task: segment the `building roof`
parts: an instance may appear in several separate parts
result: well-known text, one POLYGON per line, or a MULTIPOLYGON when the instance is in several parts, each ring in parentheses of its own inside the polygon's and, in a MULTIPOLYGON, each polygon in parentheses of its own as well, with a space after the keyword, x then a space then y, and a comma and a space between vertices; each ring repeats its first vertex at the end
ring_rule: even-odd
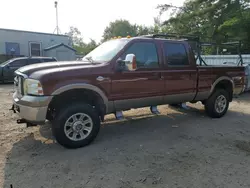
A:
POLYGON ((67 35, 58 34, 50 33, 36 32, 30 31, 20 30, 10 29, 0 28, 0 30, 5 31, 21 32, 23 32, 37 34, 50 35, 59 36, 70 37, 67 35))
POLYGON ((76 52, 77 51, 73 48, 63 43, 59 43, 61 44, 58 44, 48 47, 44 49, 46 51, 57 48, 61 46, 63 46, 71 50, 76 52))

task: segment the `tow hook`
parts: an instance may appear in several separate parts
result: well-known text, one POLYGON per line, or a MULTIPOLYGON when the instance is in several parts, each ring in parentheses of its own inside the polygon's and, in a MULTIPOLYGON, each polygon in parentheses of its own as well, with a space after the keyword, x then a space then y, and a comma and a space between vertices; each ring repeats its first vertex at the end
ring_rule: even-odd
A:
POLYGON ((12 109, 8 109, 13 111, 13 113, 16 113, 16 111, 14 107, 14 103, 11 108, 12 109))
POLYGON ((38 125, 30 122, 28 122, 24 119, 18 119, 17 122, 17 124, 21 124, 26 123, 27 128, 28 127, 33 127, 38 125))
POLYGON ((27 122, 26 125, 28 127, 33 127, 38 125, 33 123, 27 122))
POLYGON ((24 119, 18 119, 17 121, 17 125, 18 124, 26 123, 26 120, 24 119))

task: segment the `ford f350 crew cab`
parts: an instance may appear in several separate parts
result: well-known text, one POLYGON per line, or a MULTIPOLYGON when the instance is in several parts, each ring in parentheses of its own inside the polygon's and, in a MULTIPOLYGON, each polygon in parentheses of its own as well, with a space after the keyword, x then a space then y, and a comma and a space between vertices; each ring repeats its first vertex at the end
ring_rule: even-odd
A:
POLYGON ((19 123, 38 124, 42 124, 47 120, 51 121, 53 133, 58 143, 68 148, 77 148, 82 147, 90 143, 98 134, 100 127, 100 122, 104 120, 104 116, 108 114, 131 109, 136 108, 166 104, 176 104, 184 102, 195 102, 200 101, 204 104, 206 113, 213 118, 220 118, 227 112, 229 104, 232 100, 234 94, 238 94, 242 92, 244 88, 244 68, 232 66, 198 66, 192 49, 186 40, 167 39, 157 35, 123 38, 108 41, 103 43, 83 58, 82 61, 70 62, 55 62, 30 65, 21 68, 16 71, 16 76, 15 80, 16 90, 13 96, 13 109, 18 112, 21 117, 18 121, 19 123))

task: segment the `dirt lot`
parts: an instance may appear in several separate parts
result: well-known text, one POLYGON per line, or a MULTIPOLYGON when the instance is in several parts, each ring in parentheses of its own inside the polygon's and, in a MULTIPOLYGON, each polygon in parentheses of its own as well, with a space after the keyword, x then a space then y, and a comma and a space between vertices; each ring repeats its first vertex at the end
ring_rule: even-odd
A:
POLYGON ((224 187, 228 188, 245 187, 250 187, 250 113, 250 93, 245 94, 230 104, 230 110, 226 116, 220 119, 211 119, 205 116, 201 104, 191 105, 191 110, 175 109, 165 106, 160 106, 161 115, 155 116, 150 114, 148 109, 131 110, 125 113, 126 120, 117 122, 112 115, 106 117, 107 122, 103 125, 97 138, 90 146, 75 150, 68 150, 55 143, 52 137, 49 125, 30 128, 15 123, 17 116, 8 111, 11 105, 11 85, 0 85, 0 186, 0 187, 9 188, 11 184, 16 188, 52 188, 72 187, 77 188, 86 187, 97 188, 102 187, 109 188, 154 187, 165 188, 169 187, 174 188, 188 187, 193 188, 213 188, 224 187))

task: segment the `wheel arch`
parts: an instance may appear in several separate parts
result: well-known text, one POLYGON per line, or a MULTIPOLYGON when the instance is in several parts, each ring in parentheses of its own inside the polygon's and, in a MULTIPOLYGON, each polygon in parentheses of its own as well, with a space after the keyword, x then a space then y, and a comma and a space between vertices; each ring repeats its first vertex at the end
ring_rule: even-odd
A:
POLYGON ((82 84, 72 84, 61 87, 54 91, 52 94, 53 97, 49 104, 47 115, 47 117, 50 112, 51 114, 50 110, 58 106, 59 106, 72 102, 79 100, 82 101, 87 102, 96 107, 97 107, 98 112, 101 119, 102 121, 104 118, 104 116, 108 110, 108 99, 104 92, 99 88, 93 85, 89 84, 85 84, 80 83, 82 84))
POLYGON ((219 88, 221 89, 225 89, 229 93, 230 101, 231 103, 233 96, 233 91, 235 86, 233 81, 230 77, 224 76, 217 78, 213 84, 212 85, 210 92, 210 97, 214 92, 215 90, 219 88))

